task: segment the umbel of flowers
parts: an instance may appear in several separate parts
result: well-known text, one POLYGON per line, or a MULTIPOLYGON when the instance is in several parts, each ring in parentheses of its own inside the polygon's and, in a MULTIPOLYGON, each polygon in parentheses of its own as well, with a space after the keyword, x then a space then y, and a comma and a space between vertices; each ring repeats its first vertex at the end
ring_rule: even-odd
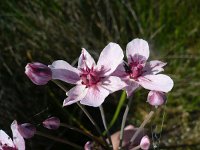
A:
MULTIPOLYGON (((101 105, 109 94, 119 90, 125 90, 131 102, 131 96, 138 87, 142 87, 150 91, 146 101, 151 105, 157 107, 165 103, 166 99, 166 93, 172 89, 174 84, 172 79, 168 76, 160 73, 165 70, 162 68, 167 64, 158 60, 147 61, 150 53, 148 43, 142 39, 134 39, 127 44, 126 51, 127 62, 123 61, 124 56, 123 51, 119 45, 115 43, 109 43, 102 51, 97 62, 95 62, 91 55, 83 48, 80 56, 78 60, 78 66, 76 67, 71 66, 68 62, 61 60, 56 60, 49 66, 36 62, 27 64, 24 71, 31 81, 37 85, 44 85, 51 80, 53 81, 58 80, 74 85, 74 87, 68 91, 65 91, 67 96, 63 103, 63 106, 67 106, 76 103, 84 112, 96 128, 100 135, 102 135, 96 123, 81 104, 94 107, 99 107, 101 112, 103 124, 107 132, 107 140, 103 138, 104 144, 100 143, 102 149, 115 149, 115 141, 109 133, 106 123, 103 109, 101 105)), ((144 126, 154 113, 150 112, 143 124, 139 127, 137 131, 127 138, 124 132, 125 130, 125 124, 130 103, 128 103, 122 122, 121 129, 119 136, 118 149, 121 149, 125 147, 128 149, 142 149, 147 150, 150 146, 150 139, 145 135, 139 139, 138 145, 134 144, 137 138, 144 126)), ((44 126, 50 129, 58 129, 56 125, 61 123, 54 118, 51 118, 43 122, 44 126)), ((21 150, 15 142, 9 142, 9 146, 14 148, 12 150, 21 150)), ((92 142, 87 142, 84 148, 87 150, 94 149, 92 142)), ((5 142, 1 142, 3 138, 0 137, 0 149, 7 150, 3 146, 5 147, 5 142)))

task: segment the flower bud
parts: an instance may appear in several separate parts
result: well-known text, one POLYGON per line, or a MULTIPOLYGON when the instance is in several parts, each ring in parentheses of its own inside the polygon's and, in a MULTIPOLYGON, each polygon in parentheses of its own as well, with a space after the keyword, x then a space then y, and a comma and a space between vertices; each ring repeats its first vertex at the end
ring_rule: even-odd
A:
POLYGON ((86 144, 84 146, 84 150, 91 150, 92 149, 92 145, 90 141, 86 142, 86 144))
POLYGON ((29 123, 26 123, 18 125, 18 130, 22 137, 28 139, 33 137, 36 132, 36 130, 35 126, 29 123))
POLYGON ((151 105, 157 107, 164 104, 166 101, 166 97, 165 93, 158 91, 150 91, 148 95, 147 102, 151 105))
POLYGON ((36 62, 34 63, 28 63, 25 68, 25 73, 34 84, 39 85, 43 85, 47 84, 48 81, 52 79, 52 74, 51 69, 47 66, 41 63, 36 62))
POLYGON ((141 139, 140 146, 140 148, 143 150, 148 150, 150 146, 150 141, 148 136, 147 135, 145 136, 141 139))
POLYGON ((60 124, 60 119, 56 117, 52 117, 50 118, 49 118, 44 121, 43 120, 43 125, 45 128, 55 130, 59 128, 60 124))

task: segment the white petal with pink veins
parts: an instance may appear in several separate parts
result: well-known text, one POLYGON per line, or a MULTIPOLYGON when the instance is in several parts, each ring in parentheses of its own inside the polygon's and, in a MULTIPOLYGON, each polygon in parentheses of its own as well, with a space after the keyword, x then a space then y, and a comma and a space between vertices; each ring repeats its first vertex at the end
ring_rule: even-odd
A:
POLYGON ((147 75, 139 77, 137 82, 143 87, 149 90, 153 90, 157 91, 168 92, 172 89, 174 84, 172 79, 169 76, 161 74, 157 74, 159 75, 147 75))
POLYGON ((125 68, 126 67, 124 67, 126 62, 122 61, 118 66, 116 69, 111 75, 119 77, 123 77, 127 76, 127 74, 125 68))
POLYGON ((69 89, 71 90, 67 92, 68 97, 64 100, 63 105, 64 106, 70 105, 79 101, 83 99, 86 95, 88 91, 88 87, 87 89, 85 85, 80 85, 82 84, 78 85, 77 85, 71 89, 69 89))
POLYGON ((52 69, 61 69, 72 70, 70 71, 77 73, 78 75, 80 71, 76 68, 72 66, 68 63, 66 61, 60 60, 56 60, 58 61, 54 61, 52 64, 52 65, 47 66, 50 67, 52 69))
POLYGON ((86 69, 84 68, 88 67, 90 68, 96 64, 92 56, 88 53, 86 49, 84 49, 83 47, 82 52, 79 58, 78 63, 78 68, 86 69))
POLYGON ((19 132, 18 129, 18 125, 16 120, 12 122, 14 123, 11 124, 11 128, 13 136, 13 142, 18 149, 19 150, 25 150, 25 142, 23 138, 19 132))
POLYGON ((79 72, 80 72, 79 70, 73 67, 68 63, 64 61, 60 60, 53 62, 52 65, 48 66, 51 68, 52 74, 52 79, 57 79, 68 83, 75 84, 79 82, 80 80, 79 72))
POLYGON ((111 74, 117 67, 122 61, 124 56, 123 52, 121 48, 118 44, 114 43, 109 43, 103 50, 100 55, 97 65, 98 69, 102 71, 102 73, 101 71, 102 76, 107 76, 111 74))
POLYGON ((132 41, 127 44, 126 51, 126 55, 128 59, 129 64, 132 61, 131 58, 134 58, 135 54, 136 55, 142 56, 147 60, 149 56, 149 46, 148 44, 145 40, 141 39, 140 39, 136 38, 138 39, 133 39, 132 41))
MULTIPOLYGON (((5 145, 3 144, 5 144, 9 146, 10 147, 14 147, 14 144, 11 138, 2 130, 0 130, 0 144, 5 145)), ((0 149, 1 149, 1 145, 0 145, 0 149)))
POLYGON ((133 81, 129 80, 126 81, 126 82, 128 86, 125 87, 126 93, 128 98, 129 97, 133 94, 133 93, 139 86, 139 84, 133 81))
POLYGON ((162 68, 168 63, 161 62, 163 61, 154 60, 154 61, 147 62, 144 68, 143 67, 144 74, 156 74, 165 70, 162 68))
POLYGON ((100 85, 109 91, 109 93, 113 93, 114 92, 122 89, 126 86, 128 85, 118 77, 114 76, 111 76, 107 77, 102 80, 102 85, 100 85))
POLYGON ((104 88, 100 86, 91 86, 93 87, 89 87, 88 90, 87 94, 84 99, 80 101, 80 103, 86 105, 96 107, 100 106, 104 101, 107 96, 109 95, 109 91, 104 88))

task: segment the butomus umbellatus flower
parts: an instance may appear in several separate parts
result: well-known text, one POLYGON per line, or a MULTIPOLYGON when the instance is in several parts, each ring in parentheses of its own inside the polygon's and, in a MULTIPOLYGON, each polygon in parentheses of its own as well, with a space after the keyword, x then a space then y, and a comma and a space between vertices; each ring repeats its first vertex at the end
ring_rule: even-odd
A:
POLYGON ((78 68, 73 67, 68 63, 62 60, 55 61, 50 66, 52 73, 52 79, 56 79, 61 80, 68 83, 75 84, 76 86, 72 88, 69 92, 67 92, 68 97, 64 100, 63 107, 79 101, 82 104, 95 107, 99 106, 103 103, 105 99, 109 94, 121 89, 127 85, 119 79, 121 78, 114 76, 110 76, 113 72, 121 62, 124 56, 122 50, 118 44, 113 43, 109 43, 103 50, 101 53, 97 65, 91 55, 84 49, 82 49, 82 53, 79 58, 78 63, 78 68))
POLYGON ((147 60, 149 56, 149 46, 147 42, 145 40, 141 39, 135 39, 133 40, 127 44, 126 50, 126 54, 128 61, 128 63, 124 62, 121 63, 113 74, 119 77, 124 81, 126 82, 128 86, 127 85, 126 90, 127 96, 130 96, 133 92, 134 90, 140 86, 141 86, 146 89, 164 92, 169 92, 172 88, 174 84, 172 79, 168 76, 163 74, 157 74, 164 70, 163 68, 166 64, 166 63, 156 60, 152 60, 154 61, 147 62, 147 60))

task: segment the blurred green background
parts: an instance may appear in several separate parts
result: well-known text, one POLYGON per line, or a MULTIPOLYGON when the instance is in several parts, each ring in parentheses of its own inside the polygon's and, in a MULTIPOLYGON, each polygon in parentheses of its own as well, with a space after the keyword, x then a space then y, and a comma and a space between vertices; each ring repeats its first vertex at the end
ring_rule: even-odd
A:
MULTIPOLYGON (((143 38, 149 42, 151 53, 151 59, 158 59, 169 63, 165 69, 165 73, 171 76, 176 84, 173 89, 168 95, 168 100, 166 106, 157 110, 155 117, 148 126, 150 134, 154 132, 159 133, 163 120, 164 122, 161 136, 157 138, 152 138, 153 143, 160 145, 161 149, 200 149, 200 99, 199 95, 200 79, 200 13, 200 1, 196 0, 105 0, 23 0, 19 1, 15 0, 2 0, 0 3, 0 110, 0 128, 11 134, 10 129, 11 122, 16 119, 20 122, 30 122, 37 125, 39 131, 59 137, 64 138, 83 146, 85 142, 89 139, 72 131, 61 128, 57 131, 49 131, 41 127, 40 123, 49 116, 56 115, 65 123, 78 127, 82 125, 95 134, 96 133, 92 125, 76 105, 72 105, 61 109, 62 100, 66 97, 64 92, 51 82, 44 86, 36 86, 28 79, 24 73, 24 68, 28 62, 41 62, 46 64, 50 64, 55 60, 61 59, 74 64, 79 56, 82 47, 86 48, 96 60, 100 51, 110 42, 116 42, 125 50, 126 44, 134 38, 143 38)), ((146 103, 147 91, 142 89, 135 92, 132 108, 126 124, 133 124, 138 127, 143 120, 144 116, 151 110, 150 106, 146 103)), ((75 149, 66 145, 37 136, 26 141, 27 149, 33 150, 46 149, 75 149)), ((107 122, 111 120, 119 101, 121 91, 109 96, 104 104, 107 122)), ((88 110, 98 123, 103 130, 100 115, 98 109, 87 107, 88 110)), ((122 111, 119 115, 111 131, 112 133, 120 129, 121 117, 127 102, 126 100, 122 107, 122 111)))

